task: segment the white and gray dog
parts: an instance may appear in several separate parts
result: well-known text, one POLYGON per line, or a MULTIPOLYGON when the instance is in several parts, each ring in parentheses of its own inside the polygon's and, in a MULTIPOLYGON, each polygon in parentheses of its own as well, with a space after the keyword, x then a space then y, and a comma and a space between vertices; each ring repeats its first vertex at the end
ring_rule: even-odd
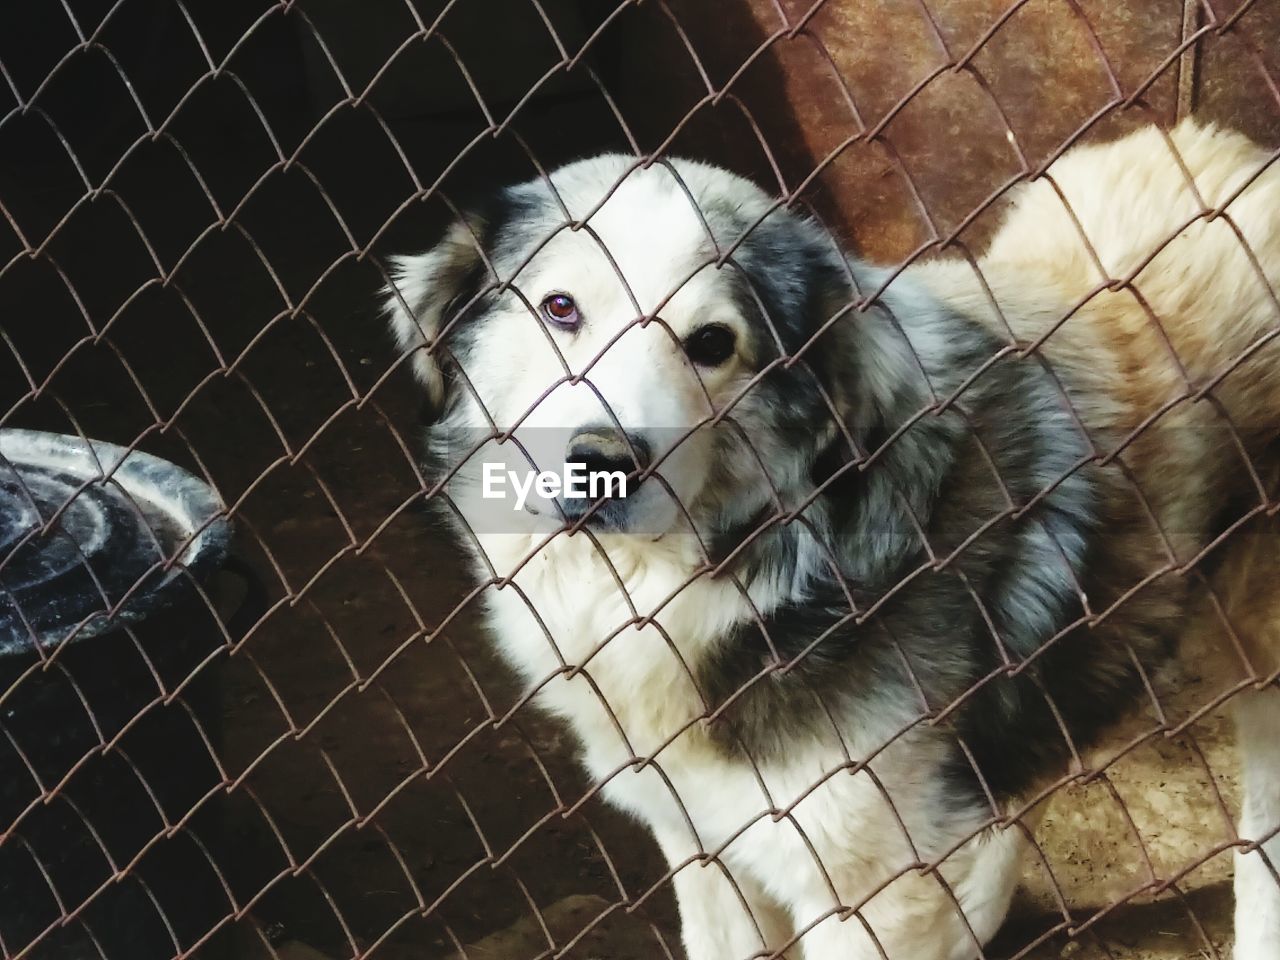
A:
POLYGON ((1243 517, 1265 526, 1280 407, 1280 177, 1268 154, 1240 135, 1190 123, 1067 152, 1044 177, 1019 187, 984 257, 919 263, 896 275, 847 257, 824 231, 737 176, 701 163, 598 156, 499 192, 425 253, 394 260, 387 297, 394 331, 434 407, 426 458, 481 578, 491 633, 545 708, 569 724, 606 799, 646 823, 671 864, 689 960, 778 955, 824 959, 961 960, 979 955, 1006 915, 1041 787, 1080 765, 1099 733, 1142 698, 1214 571, 1233 630, 1217 644, 1243 682, 1236 703, 1246 773, 1237 865, 1236 960, 1280 957, 1280 838, 1280 655, 1280 600, 1248 586, 1275 582, 1275 539, 1219 535, 1243 517))

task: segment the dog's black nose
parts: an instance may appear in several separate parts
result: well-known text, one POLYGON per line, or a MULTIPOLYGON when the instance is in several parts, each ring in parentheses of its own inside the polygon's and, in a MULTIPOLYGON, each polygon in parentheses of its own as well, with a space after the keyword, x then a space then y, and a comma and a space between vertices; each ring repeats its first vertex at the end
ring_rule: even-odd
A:
POLYGON ((629 476, 638 469, 644 469, 650 462, 650 451, 647 443, 636 434, 624 434, 612 427, 593 427, 581 430, 570 439, 566 456, 566 463, 583 463, 588 476, 597 473, 621 473, 629 476))

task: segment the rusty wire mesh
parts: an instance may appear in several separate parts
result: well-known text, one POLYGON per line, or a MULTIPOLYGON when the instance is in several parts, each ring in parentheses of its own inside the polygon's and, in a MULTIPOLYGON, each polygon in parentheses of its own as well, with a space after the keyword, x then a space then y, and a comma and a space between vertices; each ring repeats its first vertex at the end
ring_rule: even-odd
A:
MULTIPOLYGON (((539 714, 481 634, 478 598, 497 583, 474 583, 420 507, 439 492, 419 471, 407 358, 392 351, 375 304, 390 254, 427 246, 476 188, 541 176, 559 162, 610 147, 646 161, 678 153, 718 160, 815 213, 865 257, 898 266, 942 250, 973 258, 1005 193, 1080 141, 1194 112, 1240 127, 1271 148, 1280 142, 1279 5, 1261 0, 989 3, 873 0, 576 3, 566 0, 191 3, 186 0, 65 0, 8 4, 0 17, 0 203, 6 223, 0 263, 0 426, 51 429, 155 453, 186 466, 217 489, 237 530, 237 564, 174 618, 122 628, 125 640, 97 660, 68 639, 5 673, 0 693, 0 878, 22 897, 0 905, 0 957, 224 957, 681 956, 668 866, 642 830, 601 804, 562 727, 539 714), (26 723, 19 707, 34 685, 63 684, 76 735, 26 723)), ((1052 810, 1037 838, 1026 898, 988 956, 1056 956, 1075 940, 1088 957, 1226 955, 1234 777, 1221 718, 1239 683, 1200 677, 1138 726, 1104 764, 1074 768, 1043 790, 1052 810)), ((1215 636, 1234 634, 1221 609, 1215 636)))

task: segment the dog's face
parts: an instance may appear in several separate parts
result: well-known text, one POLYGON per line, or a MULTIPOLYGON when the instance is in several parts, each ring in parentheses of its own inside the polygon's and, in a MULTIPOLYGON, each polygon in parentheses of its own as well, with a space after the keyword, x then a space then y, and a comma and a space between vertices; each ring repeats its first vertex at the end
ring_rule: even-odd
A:
POLYGON ((483 461, 501 461, 503 470, 560 472, 570 463, 584 463, 585 473, 627 473, 627 496, 576 498, 535 485, 520 508, 557 524, 582 518, 598 529, 658 535, 692 524, 704 535, 744 521, 773 501, 794 501, 808 494, 811 463, 836 430, 813 339, 855 299, 849 268, 825 232, 777 205, 753 184, 714 167, 681 161, 639 169, 631 158, 609 155, 572 164, 543 179, 503 190, 482 210, 450 228, 444 240, 428 253, 394 260, 390 301, 393 328, 452 438, 443 468, 482 483, 483 461), (496 431, 515 438, 472 453, 477 441, 496 431))

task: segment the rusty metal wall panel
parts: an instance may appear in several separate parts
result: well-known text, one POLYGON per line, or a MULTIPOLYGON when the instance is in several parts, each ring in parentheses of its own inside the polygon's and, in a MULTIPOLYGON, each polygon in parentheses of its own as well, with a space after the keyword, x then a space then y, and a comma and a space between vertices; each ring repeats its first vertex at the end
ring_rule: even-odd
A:
POLYGON ((628 61, 628 106, 658 116, 653 128, 667 130, 697 103, 698 83, 680 68, 695 52, 716 89, 737 76, 717 105, 698 109, 674 144, 768 177, 770 165, 750 133, 737 132, 734 146, 725 147, 725 130, 755 126, 781 168, 787 188, 810 185, 817 209, 870 258, 896 262, 953 234, 977 213, 959 239, 979 247, 994 218, 983 214, 993 195, 1079 139, 1106 139, 1146 123, 1172 124, 1181 110, 1234 126, 1267 144, 1280 142, 1280 95, 1272 78, 1280 74, 1280 4, 1222 0, 1187 10, 1182 0, 825 0, 744 0, 727 3, 676 0, 650 16, 649 34, 635 43, 652 66, 665 41, 662 72, 628 61))

